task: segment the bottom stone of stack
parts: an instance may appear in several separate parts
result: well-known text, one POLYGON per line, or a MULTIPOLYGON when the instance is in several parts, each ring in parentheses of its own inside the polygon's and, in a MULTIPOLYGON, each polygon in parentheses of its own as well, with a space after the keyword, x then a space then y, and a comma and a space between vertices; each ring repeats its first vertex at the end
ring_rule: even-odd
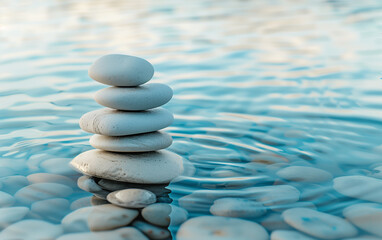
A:
POLYGON ((73 159, 70 164, 76 170, 86 175, 111 180, 125 182, 143 184, 163 184, 168 183, 173 179, 179 176, 183 171, 183 162, 180 156, 167 150, 163 150, 151 152, 137 153, 121 153, 109 152, 96 149, 82 153, 73 159))

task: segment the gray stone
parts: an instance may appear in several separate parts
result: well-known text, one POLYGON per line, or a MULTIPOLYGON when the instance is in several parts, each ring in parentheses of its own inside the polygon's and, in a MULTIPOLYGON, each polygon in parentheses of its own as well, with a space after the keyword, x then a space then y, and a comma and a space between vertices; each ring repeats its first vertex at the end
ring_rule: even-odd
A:
POLYGON ((40 165, 43 170, 48 173, 59 175, 71 176, 77 174, 74 170, 70 168, 69 163, 72 160, 69 158, 50 158, 52 159, 48 159, 42 162, 40 165))
POLYGON ((119 152, 143 152, 154 151, 162 149, 169 147, 172 143, 172 137, 168 134, 162 131, 157 131, 155 132, 145 133, 141 134, 125 136, 118 136, 114 137, 95 134, 90 139, 90 143, 94 148, 101 149, 106 151, 119 152))
POLYGON ((72 188, 69 187, 65 185, 56 183, 36 183, 25 187, 16 192, 15 197, 21 203, 29 205, 37 201, 39 201, 52 198, 64 198, 72 194, 73 192, 72 188))
POLYGON ((343 210, 343 215, 352 223, 361 229, 369 233, 382 237, 382 205, 373 203, 362 203, 360 204, 356 204, 348 207, 343 210))
POLYGON ((166 239, 171 236, 170 232, 166 229, 155 226, 142 221, 137 221, 137 220, 132 223, 132 226, 136 227, 138 229, 151 239, 155 240, 158 239, 158 240, 162 239, 166 239))
POLYGON ((167 103, 171 99, 173 94, 172 89, 168 86, 164 84, 158 83, 150 83, 135 87, 111 87, 99 90, 95 95, 95 100, 100 104, 107 107, 119 110, 134 111, 139 111, 146 110, 158 107, 163 105, 167 103))
POLYGON ((124 182, 105 179, 101 179, 96 183, 104 189, 108 191, 116 191, 125 189, 134 188, 144 189, 154 193, 156 196, 160 196, 165 195, 171 193, 170 189, 165 188, 169 185, 167 184, 143 184, 124 182))
POLYGON ((39 240, 45 239, 48 240, 54 239, 62 234, 63 230, 61 226, 38 220, 24 220, 13 224, 4 229, 0 234, 0 240, 14 240, 18 239, 39 240))
POLYGON ((134 189, 133 188, 129 189, 121 190, 113 192, 108 195, 107 196, 107 200, 112 203, 119 206, 123 207, 132 208, 142 208, 147 206, 156 202, 156 198, 155 194, 149 191, 142 189, 134 189))
POLYGON ((174 120, 173 116, 170 112, 163 108, 158 108, 146 111, 132 112, 115 110, 113 109, 104 108, 98 110, 92 111, 85 114, 81 117, 79 124, 82 129, 87 132, 109 136, 123 136, 151 132, 159 130, 169 126, 174 120))
POLYGON ((138 57, 120 54, 109 54, 101 57, 96 60, 91 66, 88 72, 90 77, 95 80, 101 83, 113 86, 125 86, 129 87, 133 86, 137 86, 145 83, 151 79, 154 73, 154 69, 152 65, 147 61, 143 59, 138 57))
POLYGON ((20 189, 28 185, 29 185, 29 183, 28 179, 24 176, 18 175, 14 175, 16 176, 10 176, 1 178, 0 181, 0 185, 2 185, 0 188, 3 191, 13 195, 16 192, 20 189))
POLYGON ((171 224, 172 226, 176 226, 181 224, 182 223, 187 220, 188 216, 188 212, 184 209, 176 206, 175 205, 171 205, 164 203, 155 203, 144 208, 141 212, 142 217, 147 221, 152 224, 163 227, 167 227, 171 224))
POLYGON ((61 220, 69 211, 69 205, 70 205, 68 200, 61 198, 51 198, 53 199, 48 199, 39 201, 32 204, 31 207, 31 212, 32 212, 43 217, 44 219, 48 219, 56 221, 61 220))
MULTIPOLYGON (((74 188, 72 187, 76 187, 76 182, 70 178, 69 177, 56 174, 48 173, 35 173, 27 176, 27 180, 28 179, 30 183, 45 183, 43 182, 52 183, 57 183, 65 185, 74 188)), ((65 160, 66 164, 68 164, 68 162, 69 161, 65 160)))
POLYGON ((132 227, 124 227, 115 230, 107 231, 89 232, 81 233, 77 233, 67 234, 60 237, 56 240, 107 240, 105 239, 114 240, 150 240, 138 230, 132 227))
POLYGON ((9 207, 13 205, 15 201, 15 198, 9 194, 4 192, 0 191, 0 208, 3 207, 9 207))
POLYGON ((22 219, 28 214, 29 210, 27 207, 10 207, 6 208, 0 208, 0 229, 4 228, 22 219))
POLYGON ((248 199, 238 198, 221 198, 214 201, 213 205, 211 206, 210 211, 213 215, 218 216, 232 217, 241 218, 255 218, 264 215, 266 212, 266 208, 262 204, 248 199))
POLYGON ((277 231, 273 231, 271 235, 271 240, 315 240, 315 238, 312 238, 305 235, 299 232, 290 230, 275 230, 277 231))
POLYGON ((241 219, 224 217, 218 216, 203 216, 190 219, 182 224, 177 233, 176 238, 178 240, 226 240, 233 240, 231 239, 240 240, 246 240, 250 239, 261 240, 268 240, 269 236, 265 229, 257 223, 241 219))
POLYGON ((303 182, 326 182, 332 180, 333 176, 328 172, 324 170, 316 168, 304 166, 291 166, 283 168, 276 173, 278 176, 282 178, 290 181, 303 182))

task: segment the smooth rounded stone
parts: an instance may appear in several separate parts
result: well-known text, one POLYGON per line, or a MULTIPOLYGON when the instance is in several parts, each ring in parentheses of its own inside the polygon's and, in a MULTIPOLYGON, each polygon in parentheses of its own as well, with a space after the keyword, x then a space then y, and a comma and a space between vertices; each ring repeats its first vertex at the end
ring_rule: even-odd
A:
POLYGON ((110 191, 115 191, 127 189, 131 188, 135 188, 144 189, 154 193, 157 196, 167 195, 167 194, 171 193, 171 190, 167 189, 168 184, 143 184, 124 182, 105 179, 101 179, 96 183, 100 186, 105 190, 110 191))
POLYGON ((48 159, 42 162, 40 165, 43 170, 48 173, 59 175, 71 176, 77 174, 74 170, 69 167, 69 162, 72 160, 69 158, 51 158, 53 159, 48 159))
POLYGON ((161 228, 147 223, 146 222, 135 220, 132 224, 132 226, 138 229, 151 239, 155 240, 158 239, 158 240, 162 239, 166 239, 171 236, 171 234, 168 230, 168 229, 161 228))
POLYGON ((4 229, 0 234, 0 239, 3 240, 19 239, 38 240, 46 239, 47 240, 55 239, 63 233, 62 226, 49 223, 44 221, 38 220, 24 220, 13 224, 4 229))
POLYGON ((213 205, 211 206, 210 211, 213 215, 218 216, 232 217, 243 218, 255 218, 264 215, 266 212, 266 208, 260 203, 246 199, 240 198, 221 198, 214 201, 213 205))
POLYGON ((351 224, 342 218, 325 213, 319 212, 315 210, 304 208, 292 208, 294 209, 289 209, 283 212, 282 216, 287 223, 296 229, 307 234, 318 238, 327 239, 335 239, 355 236, 358 232, 356 228, 351 224))
POLYGON ((154 68, 149 62, 144 59, 137 57, 128 55, 120 54, 109 54, 103 56, 99 58, 93 63, 89 69, 88 73, 91 78, 101 83, 108 85, 114 86, 118 86, 131 87, 140 85, 145 83, 149 81, 152 77, 154 73, 154 68))
POLYGON ((92 206, 91 201, 92 196, 86 196, 88 197, 83 197, 75 200, 71 203, 70 208, 70 210, 74 211, 75 210, 86 207, 92 206))
POLYGON ((77 184, 79 188, 85 191, 93 193, 98 192, 104 191, 95 181, 92 177, 84 175, 84 176, 79 177, 77 181, 77 184))
POLYGON ((126 190, 121 190, 113 192, 108 195, 107 196, 107 200, 111 203, 122 207, 133 208, 142 208, 147 206, 156 202, 156 198, 155 194, 149 191, 142 189, 124 189, 126 190))
POLYGON ((304 166, 292 166, 281 169, 276 174, 280 177, 287 180, 291 181, 302 182, 326 182, 332 180, 333 176, 328 172, 324 170, 316 168, 304 166))
POLYGON ((288 230, 276 230, 271 233, 271 240, 315 240, 315 238, 313 238, 306 236, 306 235, 296 231, 288 230))
POLYGON ((343 210, 343 215, 352 223, 361 229, 369 233, 382 237, 382 205, 373 203, 363 203, 354 205, 348 207, 343 210))
POLYGON ((281 214, 277 213, 272 213, 268 214, 260 220, 261 225, 270 231, 279 230, 287 230, 292 228, 286 223, 285 222, 282 217, 281 214))
POLYGON ((171 224, 176 226, 181 224, 182 223, 187 220, 188 216, 188 212, 184 209, 176 206, 175 205, 171 205, 164 203, 155 203, 144 208, 141 212, 142 217, 148 222, 155 225, 163 227, 167 227, 171 224))
POLYGON ((70 204, 68 200, 61 198, 54 198, 52 199, 48 199, 36 202, 31 205, 31 212, 44 217, 53 220, 59 220, 63 217, 68 213, 70 209, 69 208, 70 204))
POLYGON ((96 102, 103 106, 108 107, 113 109, 129 111, 139 111, 146 110, 154 108, 159 107, 169 102, 173 95, 172 89, 168 86, 164 84, 158 83, 150 83, 135 87, 111 87, 100 90, 96 92, 95 97, 96 102))
POLYGON ((117 181, 122 181, 134 183, 149 184, 158 184, 169 183, 174 178, 180 175, 183 171, 182 158, 176 154, 165 150, 161 150, 156 152, 138 153, 116 153, 99 150, 91 150, 78 155, 71 163, 72 166, 83 174, 117 181))
POLYGON ((130 209, 123 208, 110 204, 106 204, 102 205, 94 206, 89 207, 81 208, 70 213, 63 218, 62 224, 65 230, 71 232, 94 231, 98 231, 111 230, 120 227, 125 226, 132 222, 138 215, 138 211, 130 209))
POLYGON ((36 183, 25 187, 16 192, 15 197, 18 202, 25 204, 31 204, 35 202, 52 198, 64 198, 72 194, 73 192, 72 188, 69 187, 65 185, 56 183, 36 183))
POLYGON ((181 225, 175 239, 180 240, 222 240, 226 239, 229 240, 233 239, 238 240, 246 240, 250 239, 257 240, 268 240, 269 238, 268 234, 264 228, 257 223, 241 219, 224 217, 218 216, 202 216, 200 217, 192 218, 181 225))
POLYGON ((48 173, 35 173, 27 176, 27 180, 28 179, 30 183, 45 183, 43 182, 52 183, 57 183, 69 186, 70 187, 76 187, 76 182, 70 178, 69 177, 56 174, 48 173))
POLYGON ((29 208, 25 207, 9 207, 7 208, 0 208, 0 229, 4 228, 22 219, 28 214, 29 210, 29 208))
POLYGON ((360 236, 352 238, 341 239, 344 240, 381 240, 381 238, 373 236, 368 236, 364 235, 366 236, 360 236))
POLYGON ((158 108, 150 110, 137 112, 130 112, 104 108, 98 110, 92 111, 85 114, 80 118, 79 124, 82 129, 87 132, 109 136, 121 136, 138 134, 156 131, 168 127, 174 121, 173 115, 167 110, 163 108, 158 108))
POLYGON ((382 180, 370 177, 362 176, 345 176, 341 177, 338 177, 333 180, 333 188, 338 192, 346 196, 364 200, 373 202, 382 203, 382 180))
POLYGON ((4 192, 0 191, 0 208, 3 207, 8 207, 12 206, 15 202, 15 198, 9 194, 4 192))
POLYGON ((248 188, 247 190, 249 194, 250 199, 256 200, 256 201, 261 203, 266 206, 270 206, 283 205, 293 203, 298 201, 300 197, 300 191, 296 188, 292 186, 288 185, 273 185, 271 186, 265 186, 248 188))
POLYGON ((317 208, 313 202, 299 201, 297 202, 288 204, 284 204, 280 205, 270 206, 269 209, 276 212, 282 212, 288 209, 293 208, 309 208, 314 210, 318 209, 317 208))
POLYGON ((114 240, 149 240, 145 235, 135 228, 131 227, 124 227, 115 230, 107 231, 92 232, 78 233, 67 234, 63 235, 56 240, 103 240, 107 239, 114 240))
POLYGON ((10 176, 1 178, 0 181, 0 185, 1 185, 0 189, 3 191, 13 195, 16 192, 20 189, 28 185, 29 185, 29 183, 28 179, 24 176, 18 175, 14 175, 16 176, 10 176))
POLYGON ((144 152, 155 151, 169 147, 172 143, 172 137, 168 134, 162 131, 157 131, 155 132, 145 133, 141 134, 126 136, 118 136, 114 137, 95 134, 90 139, 90 144, 95 148, 107 151, 118 152, 144 152))
POLYGON ((374 167, 372 171, 371 176, 377 178, 382 179, 382 166, 377 166, 375 167, 374 167))
POLYGON ((6 177, 10 176, 15 175, 16 171, 10 168, 6 167, 1 167, 0 170, 0 177, 6 177))

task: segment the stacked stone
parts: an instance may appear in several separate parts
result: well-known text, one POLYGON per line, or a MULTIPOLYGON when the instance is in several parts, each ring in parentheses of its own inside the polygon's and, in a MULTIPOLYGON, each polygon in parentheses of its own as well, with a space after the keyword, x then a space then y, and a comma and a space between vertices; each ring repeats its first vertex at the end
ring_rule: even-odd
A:
POLYGON ((90 140, 90 144, 97 149, 92 150, 82 153, 72 160, 71 165, 78 171, 86 175, 78 179, 79 187, 92 193, 99 198, 106 199, 114 205, 130 208, 141 208, 157 202, 172 202, 168 195, 169 191, 165 188, 171 180, 180 175, 183 170, 183 163, 181 157, 164 149, 172 144, 171 136, 160 130, 170 125, 173 121, 173 115, 168 111, 160 107, 168 102, 172 97, 173 92, 168 85, 157 83, 147 83, 152 77, 154 73, 154 67, 145 60, 137 57, 117 54, 110 54, 100 58, 89 68, 89 76, 100 83, 113 86, 98 91, 95 96, 95 100, 106 108, 86 113, 80 120, 80 127, 87 132, 94 133, 90 140))

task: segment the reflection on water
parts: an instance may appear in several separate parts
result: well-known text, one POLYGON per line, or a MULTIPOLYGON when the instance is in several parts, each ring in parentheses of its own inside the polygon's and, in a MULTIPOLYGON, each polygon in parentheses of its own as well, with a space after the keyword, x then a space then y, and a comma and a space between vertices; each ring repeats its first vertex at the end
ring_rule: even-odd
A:
MULTIPOLYGON (((220 214, 237 214, 238 208, 229 212, 226 198, 243 198, 262 205, 264 212, 254 208, 252 217, 242 219, 262 225, 268 233, 288 239, 281 230, 290 230, 321 239, 318 223, 307 229, 297 224, 294 218, 306 213, 286 210, 299 208, 312 209, 341 218, 352 225, 341 225, 351 235, 331 235, 333 239, 360 236, 382 236, 373 224, 382 222, 380 217, 371 215, 381 211, 381 190, 382 114, 381 110, 382 94, 380 78, 381 2, 376 0, 358 1, 317 1, 297 0, 253 1, 218 1, 200 0, 183 3, 172 1, 20 1, 4 0, 0 5, 0 155, 0 229, 19 222, 14 231, 22 229, 29 237, 36 227, 47 229, 46 234, 56 236, 66 233, 58 225, 63 218, 77 209, 106 203, 77 187, 76 181, 80 176, 68 167, 68 162, 78 154, 90 149, 89 136, 78 127, 78 120, 82 114, 100 108, 92 99, 93 94, 102 87, 87 76, 88 66, 99 56, 112 52, 140 56, 152 62, 156 71, 153 81, 165 83, 174 88, 174 99, 164 107, 175 113, 176 121, 166 130, 175 138, 170 150, 185 158, 186 170, 182 176, 165 188, 168 195, 166 204, 187 209, 190 218, 208 215, 220 209, 220 214), (324 170, 331 178, 314 178, 314 169, 324 170), (304 175, 298 170, 301 166, 306 167, 304 175), (29 222, 32 219, 46 222, 29 222)), ((170 225, 174 240, 179 227, 170 225)), ((187 228, 180 236, 185 237, 187 228)))

